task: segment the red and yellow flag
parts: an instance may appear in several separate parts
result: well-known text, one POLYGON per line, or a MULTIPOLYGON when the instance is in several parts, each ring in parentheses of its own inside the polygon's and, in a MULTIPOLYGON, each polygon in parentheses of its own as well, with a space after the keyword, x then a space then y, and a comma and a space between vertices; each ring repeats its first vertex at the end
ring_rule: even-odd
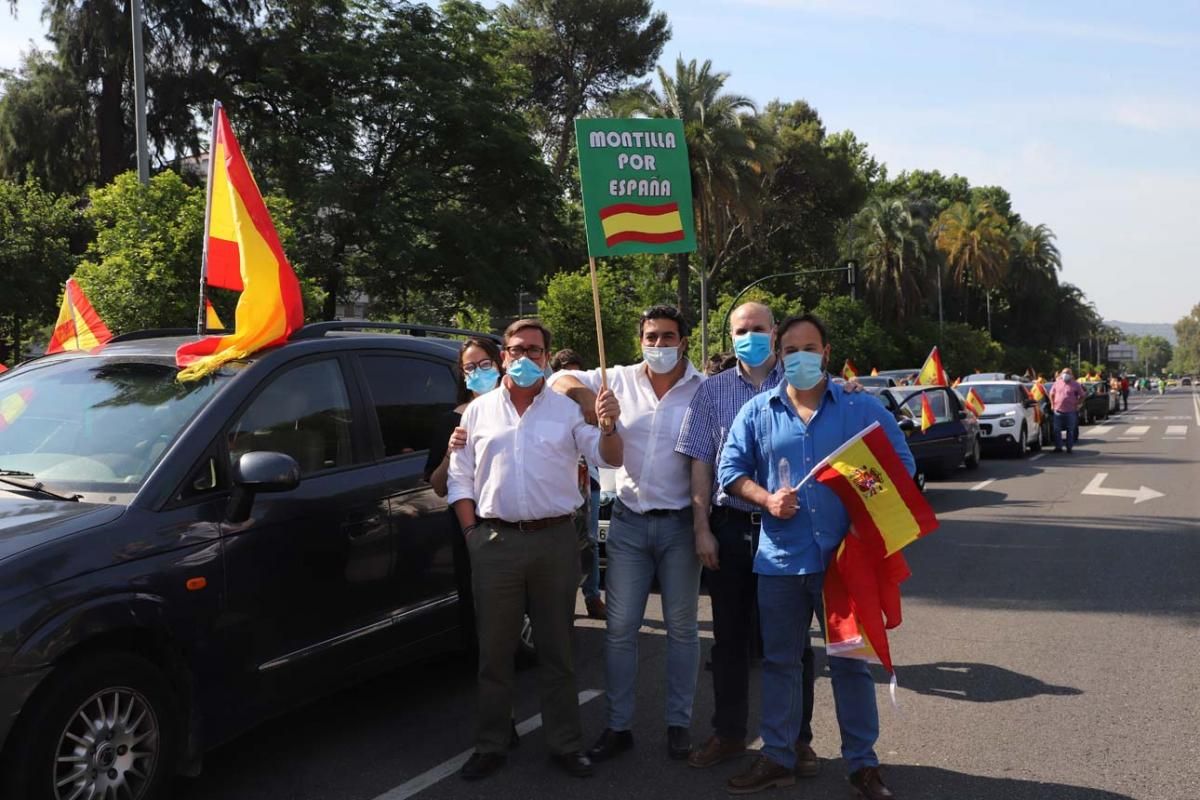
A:
POLYGON ((1044 398, 1045 394, 1040 385, 1035 384, 1033 390, 1028 389, 1024 389, 1026 396, 1035 401, 1033 407, 1035 424, 1041 425, 1043 419, 1043 415, 1041 407, 1042 398, 1044 398))
POLYGON ((112 335, 86 297, 74 278, 69 278, 66 283, 62 306, 46 351, 47 354, 76 350, 89 351, 102 345, 111 339, 112 335))
POLYGON ((599 215, 607 246, 611 247, 624 242, 633 242, 657 244, 683 240, 685 236, 682 219, 677 203, 671 202, 657 205, 645 205, 634 203, 618 203, 601 209, 599 215))
POLYGON ((0 374, 1 374, 7 371, 8 369, 4 364, 0 363, 0 374))
POLYGON ((984 413, 986 406, 981 397, 973 387, 968 392, 965 401, 966 407, 978 418, 984 413))
POLYGON ((34 389, 26 387, 0 399, 0 432, 4 431, 24 413, 34 394, 34 389))
POLYGON ((959 377, 955 379, 951 385, 951 388, 958 388, 958 387, 961 383, 962 382, 961 377, 959 377))
POLYGON ((921 431, 925 432, 935 424, 936 418, 930 402, 928 392, 922 392, 921 397, 921 431))
POLYGON ((886 630, 901 625, 900 584, 912 575, 902 553, 885 556, 880 538, 850 532, 840 545, 825 574, 823 592, 826 617, 826 653, 830 656, 859 659, 881 664, 890 672, 894 672, 886 630))
POLYGON ((925 363, 919 373, 916 381, 916 385, 932 385, 949 386, 950 383, 943 367, 938 348, 934 346, 925 363))
POLYGON ((873 367, 871 371, 871 376, 878 376, 878 369, 873 367))
POLYGON ((210 299, 205 298, 205 303, 206 321, 205 325, 207 330, 212 332, 221 331, 226 329, 210 299))
POLYGON ((846 359, 843 366, 842 373, 843 379, 850 380, 858 377, 858 373, 856 367, 850 359, 846 359))
MULTIPOLYGON (((284 254, 276 230, 223 108, 218 108, 215 122, 215 151, 212 156, 211 191, 212 202, 210 236, 231 236, 236 246, 242 291, 235 314, 235 328, 232 334, 207 338, 183 345, 176 351, 176 364, 183 368, 178 377, 182 381, 197 379, 217 369, 224 363, 244 357, 265 347, 280 343, 303 324, 303 308, 299 282, 284 254)), ((220 285, 213 282, 210 272, 209 285, 220 285)))
POLYGON ((1033 399, 1042 402, 1048 399, 1047 398, 1043 383, 1039 382, 1034 384, 1030 393, 1033 399))
POLYGON ((859 433, 813 468, 805 480, 815 479, 838 495, 848 511, 853 528, 861 534, 879 535, 883 538, 887 555, 891 555, 918 538, 936 530, 938 523, 933 511, 924 498, 879 423, 875 422, 859 433))

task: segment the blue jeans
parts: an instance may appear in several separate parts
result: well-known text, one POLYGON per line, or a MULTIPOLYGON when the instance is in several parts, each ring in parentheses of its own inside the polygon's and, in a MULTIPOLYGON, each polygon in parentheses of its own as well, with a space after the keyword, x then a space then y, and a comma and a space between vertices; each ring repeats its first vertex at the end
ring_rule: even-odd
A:
POLYGON ((589 512, 590 516, 588 534, 593 557, 591 569, 585 574, 581 590, 586 600, 600 597, 600 567, 598 535, 599 531, 600 496, 600 490, 592 490, 590 494, 589 512))
POLYGON ((1075 443, 1075 433, 1077 429, 1078 412, 1054 412, 1053 426, 1054 430, 1054 446, 1056 450, 1062 448, 1062 431, 1066 431, 1066 449, 1071 450, 1075 443))
POLYGON ((693 702, 697 682, 700 651, 698 624, 698 596, 701 565, 695 551, 691 509, 658 514, 636 514, 617 500, 614 505, 607 541, 606 601, 608 610, 605 652, 609 727, 617 731, 631 730, 635 709, 635 693, 638 664, 638 639, 654 577, 658 577, 667 636, 666 683, 666 725, 690 727, 693 702))
MULTIPOLYGON (((802 657, 809 638, 809 630, 815 609, 820 608, 824 573, 805 575, 758 575, 758 595, 761 627, 764 644, 761 735, 764 743, 762 753, 773 761, 790 769, 795 767, 796 758, 794 746, 801 731, 803 712, 803 676, 802 657)), ((829 661, 836 711, 842 739, 842 756, 850 772, 879 764, 874 748, 879 729, 874 680, 865 661, 831 656, 829 661)))

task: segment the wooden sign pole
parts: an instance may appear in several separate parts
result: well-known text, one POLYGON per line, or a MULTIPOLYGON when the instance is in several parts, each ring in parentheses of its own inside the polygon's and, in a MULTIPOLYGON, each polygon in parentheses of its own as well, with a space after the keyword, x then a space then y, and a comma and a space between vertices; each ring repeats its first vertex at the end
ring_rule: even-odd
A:
MULTIPOLYGON (((595 258, 590 256, 589 263, 593 297, 600 372, 602 389, 607 389, 606 360, 598 282, 595 258)), ((601 430, 608 431, 612 426, 612 421, 606 418, 598 420, 601 430)))

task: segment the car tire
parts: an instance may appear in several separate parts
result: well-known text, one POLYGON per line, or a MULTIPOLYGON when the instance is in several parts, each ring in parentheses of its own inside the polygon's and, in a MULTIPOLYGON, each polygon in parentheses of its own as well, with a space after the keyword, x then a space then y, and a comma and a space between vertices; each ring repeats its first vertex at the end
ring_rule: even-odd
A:
POLYGON ((982 450, 981 439, 977 436, 973 438, 973 443, 964 460, 964 464, 966 468, 972 470, 976 469, 980 466, 982 450))
POLYGON ((1020 430, 1018 441, 1014 445, 1013 455, 1017 458, 1024 458, 1027 449, 1028 437, 1027 430, 1023 424, 1020 430))
POLYGON ((92 795, 84 787, 79 796, 108 797, 109 787, 124 786, 115 796, 137 800, 160 800, 166 797, 176 769, 181 733, 179 703, 169 680, 156 665, 138 656, 120 652, 100 652, 67 664, 54 671, 26 706, 14 733, 4 774, 7 782, 3 796, 33 800, 64 800, 89 783, 96 789, 92 795), (61 785, 64 780, 73 777, 77 780, 61 785), (59 758, 73 759, 60 764, 59 758))

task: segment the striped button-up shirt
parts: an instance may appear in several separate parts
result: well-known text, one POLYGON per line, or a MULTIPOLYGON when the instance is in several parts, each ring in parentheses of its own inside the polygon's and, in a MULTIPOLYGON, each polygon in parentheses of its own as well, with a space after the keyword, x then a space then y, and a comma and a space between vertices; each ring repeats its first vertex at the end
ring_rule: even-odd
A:
POLYGON ((701 384, 690 404, 675 447, 676 452, 714 466, 713 505, 732 508, 748 512, 760 511, 759 507, 726 493, 715 477, 715 466, 736 415, 747 402, 759 394, 773 390, 781 383, 783 372, 778 360, 761 385, 756 388, 743 375, 740 363, 708 379, 701 384))

